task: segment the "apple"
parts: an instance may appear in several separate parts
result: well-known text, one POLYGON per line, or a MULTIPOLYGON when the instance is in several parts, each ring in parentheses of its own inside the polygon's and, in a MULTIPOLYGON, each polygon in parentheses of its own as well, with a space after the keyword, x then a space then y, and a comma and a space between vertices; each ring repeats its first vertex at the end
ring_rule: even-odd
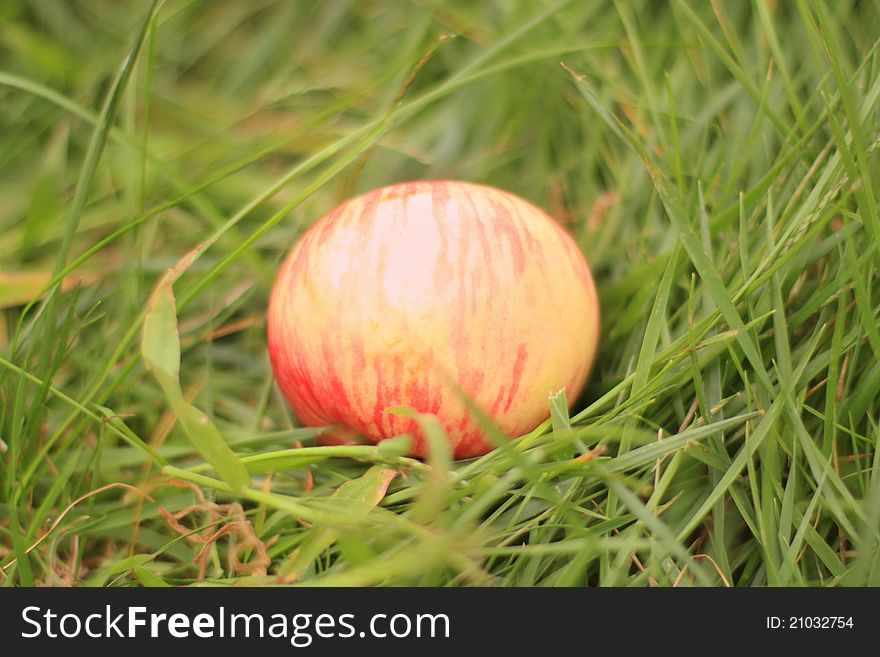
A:
POLYGON ((412 437, 412 456, 425 456, 425 441, 414 418, 385 411, 390 407, 405 407, 436 416, 445 431, 456 459, 484 454, 494 447, 466 404, 464 394, 512 438, 528 432, 549 416, 548 394, 564 387, 573 401, 583 387, 594 358, 599 330, 599 303, 588 263, 572 238, 543 211, 523 199, 493 187, 457 181, 433 180, 402 183, 380 188, 343 203, 312 226, 292 248, 280 270, 270 298, 267 320, 268 349, 276 381, 301 422, 308 426, 337 425, 341 427, 322 437, 325 444, 353 443, 359 437, 375 442, 405 433, 412 437))

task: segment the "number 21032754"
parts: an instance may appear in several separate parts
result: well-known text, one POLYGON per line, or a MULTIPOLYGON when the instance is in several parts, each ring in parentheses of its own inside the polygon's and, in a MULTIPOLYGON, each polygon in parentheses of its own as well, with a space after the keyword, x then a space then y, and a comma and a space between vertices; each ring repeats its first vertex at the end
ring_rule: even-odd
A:
POLYGON ((766 629, 852 629, 854 625, 853 617, 837 616, 792 616, 788 617, 768 616, 766 619, 766 629))

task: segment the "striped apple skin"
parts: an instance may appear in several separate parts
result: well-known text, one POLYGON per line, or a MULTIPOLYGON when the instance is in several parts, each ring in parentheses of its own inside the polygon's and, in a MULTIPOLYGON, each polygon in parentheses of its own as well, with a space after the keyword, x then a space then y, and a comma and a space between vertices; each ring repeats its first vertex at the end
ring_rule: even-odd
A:
POLYGON ((270 298, 267 321, 268 350, 276 380, 301 422, 308 426, 340 425, 346 428, 324 436, 325 443, 349 442, 359 435, 375 442, 405 433, 413 436, 413 456, 425 456, 424 440, 414 419, 384 412, 388 407, 403 406, 436 416, 445 429, 456 459, 481 455, 493 447, 461 396, 463 392, 512 438, 527 432, 549 416, 548 394, 565 387, 570 401, 580 393, 594 359, 599 331, 599 304, 588 264, 570 236, 539 208, 509 193, 483 185, 443 180, 408 182, 381 188, 347 201, 314 224, 292 248, 280 270, 270 298))

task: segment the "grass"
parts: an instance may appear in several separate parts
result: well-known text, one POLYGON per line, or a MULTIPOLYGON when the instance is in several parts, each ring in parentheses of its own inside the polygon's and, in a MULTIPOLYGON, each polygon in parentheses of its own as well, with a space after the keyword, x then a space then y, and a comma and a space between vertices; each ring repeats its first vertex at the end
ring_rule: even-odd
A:
POLYGON ((12 0, 0 9, 0 578, 2 586, 253 584, 367 585, 676 586, 880 585, 880 13, 875 3, 428 2, 115 3, 12 0), (276 266, 302 230, 349 195, 395 181, 433 176, 473 180, 508 189, 546 208, 575 234, 597 276, 603 312, 601 351, 587 388, 569 416, 563 399, 548 399, 548 421, 528 435, 481 458, 453 463, 441 448, 425 462, 404 457, 400 440, 374 446, 316 447, 317 430, 299 427, 273 383, 264 342, 265 307, 276 266))

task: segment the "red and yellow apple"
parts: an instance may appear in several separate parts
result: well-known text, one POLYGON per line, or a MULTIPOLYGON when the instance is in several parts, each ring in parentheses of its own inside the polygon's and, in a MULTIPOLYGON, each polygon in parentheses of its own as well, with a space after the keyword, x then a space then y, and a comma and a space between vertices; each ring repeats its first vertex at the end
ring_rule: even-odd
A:
POLYGON ((337 425, 343 427, 323 436, 324 443, 352 442, 359 436, 375 442, 405 433, 413 437, 412 455, 425 456, 425 442, 415 419, 385 411, 390 407, 405 407, 436 416, 445 430, 456 459, 484 454, 493 446, 461 395, 465 395, 512 438, 529 431, 549 416, 548 394, 565 387, 570 401, 578 397, 595 356, 599 329, 599 306, 592 277, 585 258, 571 237, 539 208, 507 192, 487 186, 453 181, 417 181, 386 186, 345 202, 313 225, 294 246, 281 267, 270 299, 267 322, 268 348, 276 380, 301 422, 309 426, 337 425))

